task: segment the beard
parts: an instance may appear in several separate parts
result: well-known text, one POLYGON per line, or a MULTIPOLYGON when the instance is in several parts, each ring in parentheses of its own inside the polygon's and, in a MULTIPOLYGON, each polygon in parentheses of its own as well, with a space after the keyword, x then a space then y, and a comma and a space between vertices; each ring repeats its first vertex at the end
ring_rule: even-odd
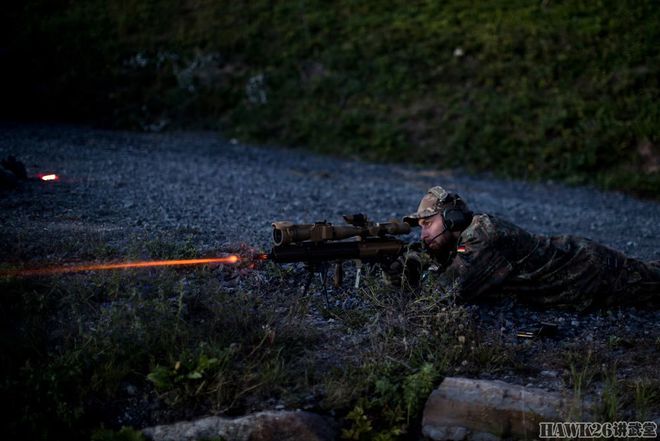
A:
POLYGON ((444 235, 433 240, 433 249, 426 243, 424 243, 424 247, 433 260, 444 266, 446 266, 453 255, 457 241, 453 234, 447 234, 449 235, 444 235), (437 240, 442 238, 442 241, 437 240))

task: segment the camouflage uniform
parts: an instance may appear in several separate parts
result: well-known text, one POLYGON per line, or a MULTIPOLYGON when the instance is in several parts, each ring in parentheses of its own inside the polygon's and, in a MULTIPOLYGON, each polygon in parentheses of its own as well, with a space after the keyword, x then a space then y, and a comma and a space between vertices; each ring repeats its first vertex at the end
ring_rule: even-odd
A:
POLYGON ((441 295, 467 300, 495 294, 504 295, 516 295, 523 300, 540 305, 569 305, 582 310, 590 306, 606 306, 630 304, 657 304, 660 297, 660 265, 629 258, 617 251, 587 239, 568 235, 549 237, 531 234, 517 226, 491 215, 483 214, 474 216, 471 223, 460 235, 455 248, 444 260, 444 269, 438 279, 441 295))
POLYGON ((438 288, 442 297, 463 300, 470 300, 495 295, 515 295, 523 300, 542 305, 568 305, 582 310, 591 306, 605 306, 633 304, 655 306, 660 305, 660 262, 644 262, 630 258, 619 252, 585 238, 567 235, 551 237, 534 235, 511 223, 488 214, 472 215, 458 194, 447 192, 440 187, 432 187, 422 200, 417 212, 403 219, 414 226, 419 220, 440 214, 446 225, 459 225, 451 230, 458 237, 454 245, 441 256, 433 256, 439 265, 438 288), (461 223, 461 212, 465 213, 465 220, 461 223))

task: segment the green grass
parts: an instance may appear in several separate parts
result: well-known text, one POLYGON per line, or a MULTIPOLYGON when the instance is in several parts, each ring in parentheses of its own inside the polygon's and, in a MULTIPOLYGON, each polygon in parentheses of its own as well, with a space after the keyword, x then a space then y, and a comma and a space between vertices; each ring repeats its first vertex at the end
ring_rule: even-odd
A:
POLYGON ((7 15, 12 36, 8 59, 15 68, 7 73, 15 109, 34 112, 34 99, 47 115, 91 116, 114 125, 143 128, 167 118, 173 126, 217 128, 240 139, 307 147, 321 152, 384 161, 412 161, 436 168, 461 167, 468 171, 493 171, 499 175, 533 179, 551 179, 629 191, 652 198, 660 194, 658 137, 660 60, 656 42, 660 39, 660 10, 654 0, 541 1, 503 0, 476 3, 465 0, 404 2, 296 1, 132 1, 108 4, 99 0, 78 3, 32 0, 10 8, 7 15), (250 97, 245 86, 260 74, 263 80, 250 97))

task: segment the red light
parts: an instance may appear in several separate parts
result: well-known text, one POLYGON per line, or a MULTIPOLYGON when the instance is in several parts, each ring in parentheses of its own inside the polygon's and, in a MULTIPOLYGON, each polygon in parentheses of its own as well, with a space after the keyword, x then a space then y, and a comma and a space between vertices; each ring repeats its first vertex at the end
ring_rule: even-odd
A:
POLYGON ((44 175, 39 175, 39 178, 43 181, 54 181, 59 180, 59 176, 55 174, 42 174, 44 175))

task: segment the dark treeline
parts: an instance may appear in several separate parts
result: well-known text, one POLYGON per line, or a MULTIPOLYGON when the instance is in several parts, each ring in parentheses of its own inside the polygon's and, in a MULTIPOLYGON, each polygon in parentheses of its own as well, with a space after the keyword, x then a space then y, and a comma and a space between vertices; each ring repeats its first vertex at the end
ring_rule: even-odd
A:
POLYGON ((281 143, 376 160, 419 162, 441 168, 461 166, 470 171, 490 170, 504 176, 557 179, 572 183, 592 183, 656 198, 660 191, 660 116, 658 79, 660 75, 660 8, 655 0, 531 1, 527 0, 476 2, 464 0, 406 2, 293 0, 289 1, 162 0, 84 1, 29 0, 15 3, 5 11, 0 56, 4 116, 12 118, 43 118, 93 122, 111 126, 156 130, 169 127, 212 128, 243 140, 281 143))

